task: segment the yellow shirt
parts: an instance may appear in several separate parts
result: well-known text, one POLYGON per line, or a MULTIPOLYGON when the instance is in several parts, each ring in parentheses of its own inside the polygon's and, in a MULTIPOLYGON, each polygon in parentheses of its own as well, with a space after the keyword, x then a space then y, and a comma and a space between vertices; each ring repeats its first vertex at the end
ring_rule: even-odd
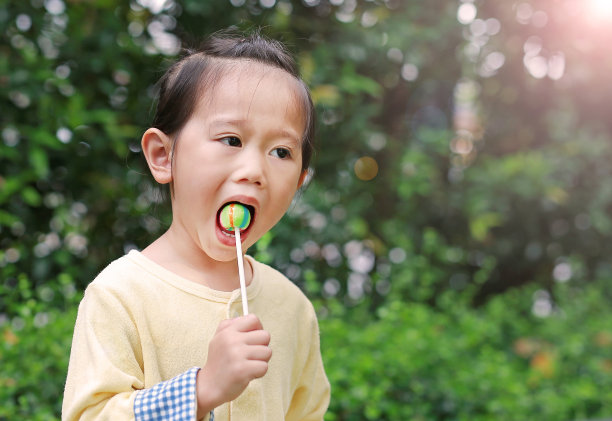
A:
MULTIPOLYGON (((194 367, 201 367, 206 363, 209 342, 221 321, 242 313, 240 290, 229 292, 217 291, 178 276, 134 250, 106 267, 88 287, 80 306, 75 328, 62 410, 62 420, 134 420, 133 404, 136 392, 172 378, 194 367)), ((271 336, 270 346, 273 352, 266 375, 253 381, 238 398, 215 409, 215 421, 268 420, 322 420, 329 402, 330 387, 324 371, 320 352, 318 324, 312 305, 299 289, 279 272, 246 256, 253 268, 253 279, 247 290, 250 312, 257 315, 271 336)))

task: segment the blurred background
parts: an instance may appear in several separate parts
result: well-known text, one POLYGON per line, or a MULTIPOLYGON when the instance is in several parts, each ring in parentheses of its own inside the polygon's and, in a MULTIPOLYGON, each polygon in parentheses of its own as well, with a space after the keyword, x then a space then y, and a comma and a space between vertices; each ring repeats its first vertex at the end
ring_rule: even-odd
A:
POLYGON ((265 34, 283 40, 294 53, 315 100, 318 113, 318 144, 310 181, 279 225, 248 252, 282 271, 308 294, 320 318, 323 357, 333 390, 328 420, 579 420, 612 417, 612 104, 612 0, 430 0, 426 2, 389 0, 0 0, 0 420, 58 420, 76 309, 84 288, 106 264, 134 248, 143 248, 165 230, 170 222, 169 208, 149 174, 140 150, 140 137, 152 119, 155 82, 184 46, 195 45, 208 33, 233 25, 244 30, 262 26, 265 34))

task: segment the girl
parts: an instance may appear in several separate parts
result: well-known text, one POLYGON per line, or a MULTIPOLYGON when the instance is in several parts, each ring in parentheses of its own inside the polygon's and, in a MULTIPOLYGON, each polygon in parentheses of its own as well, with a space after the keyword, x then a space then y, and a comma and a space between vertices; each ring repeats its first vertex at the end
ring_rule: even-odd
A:
POLYGON ((211 37, 200 51, 192 52, 169 68, 160 81, 160 90, 154 124, 142 136, 142 149, 155 181, 170 185, 173 221, 167 231, 141 252, 132 251, 107 266, 87 288, 76 321, 63 404, 62 420, 192 420, 196 419, 235 420, 321 420, 328 406, 330 389, 321 361, 317 320, 311 304, 295 285, 273 269, 245 255, 245 273, 248 304, 252 315, 236 317, 241 306, 234 236, 219 224, 219 212, 227 203, 241 203, 249 209, 252 221, 241 237, 245 251, 280 220, 306 177, 313 146, 314 111, 309 91, 298 75, 294 61, 281 44, 255 34, 243 37, 225 34, 211 37))

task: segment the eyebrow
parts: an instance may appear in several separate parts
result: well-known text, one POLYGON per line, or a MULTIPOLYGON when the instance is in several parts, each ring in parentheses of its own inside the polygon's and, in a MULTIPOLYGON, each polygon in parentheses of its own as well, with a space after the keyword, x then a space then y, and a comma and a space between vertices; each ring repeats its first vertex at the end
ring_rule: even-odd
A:
MULTIPOLYGON (((213 120, 209 125, 213 131, 225 128, 226 127, 234 127, 243 128, 248 125, 246 119, 236 119, 233 118, 229 119, 221 119, 213 120)), ((274 137, 285 138, 289 139, 297 145, 298 147, 301 143, 301 137, 297 133, 292 130, 289 130, 282 128, 275 130, 271 131, 271 133, 274 137)))

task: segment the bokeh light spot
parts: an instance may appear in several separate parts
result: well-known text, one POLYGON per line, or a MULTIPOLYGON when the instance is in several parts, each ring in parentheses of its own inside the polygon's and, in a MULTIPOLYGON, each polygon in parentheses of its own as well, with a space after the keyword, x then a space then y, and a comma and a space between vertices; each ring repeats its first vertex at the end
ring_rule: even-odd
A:
POLYGON ((16 25, 19 30, 23 32, 28 31, 30 28, 32 24, 32 20, 31 20, 30 16, 29 16, 25 14, 21 14, 17 16, 16 21, 16 25))
POLYGON ((535 78, 540 79, 546 76, 548 72, 548 63, 546 59, 542 56, 538 56, 532 57, 526 56, 524 60, 524 64, 529 73, 535 78))
POLYGON ((565 57, 563 53, 559 53, 552 56, 548 59, 548 77, 554 80, 561 79, 564 74, 565 70, 565 57))
POLYGON ((548 21, 548 15, 543 11, 538 11, 533 14, 533 15, 531 19, 532 24, 536 27, 541 28, 545 27, 547 25, 548 21))
POLYGON ((356 175, 360 180, 367 181, 371 180, 377 176, 378 172, 378 165, 375 159, 368 156, 364 156, 357 160, 354 166, 354 170, 356 175))
POLYGON ((566 282, 570 280, 573 274, 572 268, 569 263, 563 262, 556 265, 553 270, 553 275, 554 279, 558 282, 566 282))
POLYGON ((56 136, 62 143, 66 144, 70 142, 72 138, 73 134, 68 128, 64 127, 60 127, 56 132, 56 136))
POLYGON ((471 3, 464 3, 459 6, 457 13, 457 20, 462 24, 470 24, 475 18, 477 14, 477 9, 475 5, 471 3))
POLYGON ((492 18, 490 18, 485 21, 486 27, 486 31, 488 35, 495 35, 499 33, 501 29, 501 23, 498 19, 492 18))
POLYGON ((64 12, 66 7, 64 2, 61 0, 46 0, 44 4, 46 9, 50 14, 54 15, 58 15, 63 13, 64 12))
POLYGON ((392 61, 397 63, 401 63, 403 59, 403 53, 400 49, 396 48, 391 48, 387 51, 387 55, 388 59, 392 61))
POLYGON ((526 24, 530 23, 531 18, 534 12, 532 6, 528 3, 520 3, 516 8, 516 18, 518 22, 522 24, 526 24))
POLYGON ((402 78, 407 81, 413 81, 417 79, 419 72, 417 66, 411 63, 407 63, 402 66, 401 73, 402 78))

